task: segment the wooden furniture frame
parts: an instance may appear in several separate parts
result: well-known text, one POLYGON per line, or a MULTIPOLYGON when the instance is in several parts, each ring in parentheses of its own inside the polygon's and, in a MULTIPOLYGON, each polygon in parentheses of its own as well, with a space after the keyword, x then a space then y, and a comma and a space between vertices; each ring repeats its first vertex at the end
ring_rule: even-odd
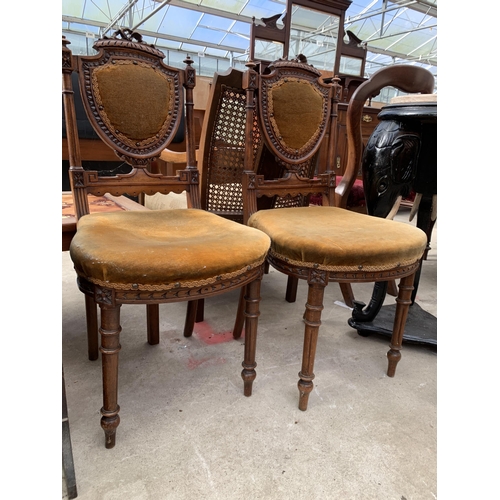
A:
POLYGON ((141 34, 121 29, 111 37, 97 40, 93 47, 99 52, 94 56, 73 56, 64 37, 62 43, 63 96, 68 134, 71 185, 76 209, 77 231, 71 243, 70 252, 78 277, 78 287, 85 295, 89 336, 96 337, 97 325, 96 303, 101 308, 100 328, 103 381, 103 401, 101 424, 104 431, 106 448, 114 447, 119 422, 118 387, 118 359, 120 348, 120 309, 123 304, 146 304, 148 344, 159 344, 159 304, 183 301, 188 303, 184 333, 187 338, 192 335, 198 300, 244 287, 246 291, 245 324, 245 350, 242 374, 245 396, 250 396, 255 373, 255 350, 260 297, 258 292, 270 239, 262 233, 201 210, 199 194, 199 173, 196 167, 192 110, 196 73, 188 56, 184 71, 163 64, 164 54, 153 46, 143 42, 141 34), (105 177, 82 168, 75 114, 71 76, 72 71, 78 71, 85 108, 92 124, 101 139, 132 167, 131 173, 105 177), (99 196, 109 193, 114 196, 162 193, 187 193, 188 209, 156 211, 127 211, 89 215, 88 194, 99 196), (160 155, 176 133, 184 105, 187 145, 187 168, 172 176, 151 173, 149 164, 160 155), (187 269, 185 264, 188 253, 193 262, 187 269), (139 112, 144 114, 143 121, 135 119, 139 112))
MULTIPOLYGON (((412 244, 406 242, 406 236, 401 241, 401 255, 411 248, 413 257, 410 262, 392 264, 386 269, 381 265, 379 270, 364 269, 362 265, 344 267, 332 265, 326 266, 320 261, 303 261, 290 258, 283 247, 283 239, 291 243, 297 238, 310 239, 311 228, 315 226, 315 219, 307 219, 305 231, 300 226, 294 227, 290 214, 290 227, 282 224, 280 209, 264 211, 266 224, 254 217, 260 214, 257 205, 257 199, 264 196, 295 196, 299 194, 321 193, 325 207, 315 209, 321 220, 318 226, 317 238, 322 239, 321 229, 331 221, 333 235, 339 220, 358 221, 362 229, 358 230, 363 237, 358 246, 355 240, 345 240, 339 232, 339 244, 333 243, 331 249, 332 255, 337 255, 337 248, 342 248, 342 243, 347 243, 349 247, 364 253, 366 241, 364 231, 373 232, 374 242, 379 235, 380 228, 399 223, 372 218, 383 223, 372 230, 368 216, 337 208, 332 208, 335 204, 335 177, 330 164, 326 172, 315 179, 302 177, 296 166, 313 153, 318 144, 312 140, 304 147, 297 149, 289 146, 277 131, 280 126, 272 123, 275 110, 269 103, 268 89, 275 83, 295 79, 301 80, 325 92, 323 100, 323 119, 314 133, 322 136, 333 123, 326 118, 331 114, 330 103, 334 87, 327 87, 318 82, 318 75, 315 69, 305 64, 282 61, 269 65, 269 74, 261 75, 250 66, 243 81, 247 92, 247 142, 246 169, 243 180, 244 206, 244 218, 245 222, 266 232, 271 238, 271 250, 267 260, 274 268, 296 279, 305 279, 308 284, 308 295, 304 317, 305 327, 302 366, 299 376, 299 409, 306 410, 310 393, 313 389, 314 363, 325 288, 330 281, 343 284, 386 281, 396 277, 401 278, 394 326, 388 357, 387 376, 393 377, 401 355, 402 338, 412 291, 415 272, 418 268, 420 256, 425 246, 422 242, 423 234, 420 230, 403 224, 407 233, 415 238, 412 244), (252 116, 254 106, 258 107, 264 141, 275 154, 287 160, 288 174, 280 179, 266 180, 252 170, 252 157, 248 152, 252 139, 252 116), (280 251, 286 253, 283 257, 273 248, 275 229, 280 233, 280 251)), ((307 217, 306 212, 312 210, 310 206, 289 209, 302 217, 307 217)), ((360 140, 351 140, 349 144, 360 149, 360 140)), ((333 131, 330 131, 329 149, 333 147, 333 131)), ((380 245, 379 252, 383 255, 385 245, 380 245)), ((339 98, 341 90, 338 85, 336 91, 339 98)), ((303 249, 296 249, 296 253, 301 254, 303 249)), ((361 152, 357 151, 353 155, 357 156, 361 152)), ((328 251, 320 249, 319 253, 328 251)))
POLYGON ((277 26, 277 22, 281 16, 280 14, 267 18, 263 18, 257 23, 253 17, 250 32, 250 61, 258 61, 259 65, 259 71, 262 72, 268 65, 272 61, 268 60, 262 60, 255 56, 255 45, 257 40, 281 43, 283 46, 282 58, 286 59, 291 59, 300 56, 295 53, 290 54, 291 46, 292 14, 295 8, 299 7, 308 9, 329 15, 333 15, 339 18, 339 30, 337 42, 337 46, 340 50, 336 50, 335 59, 332 63, 332 69, 334 75, 338 74, 343 44, 345 15, 346 10, 351 5, 351 0, 287 0, 286 5, 286 11, 281 20, 283 25, 282 27, 277 26))

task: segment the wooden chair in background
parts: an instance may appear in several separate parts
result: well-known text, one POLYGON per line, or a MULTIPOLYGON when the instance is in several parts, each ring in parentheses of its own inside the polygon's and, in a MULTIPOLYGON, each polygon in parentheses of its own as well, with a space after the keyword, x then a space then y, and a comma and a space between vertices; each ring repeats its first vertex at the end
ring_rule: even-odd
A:
POLYGON ((244 395, 250 396, 255 373, 255 346, 260 296, 260 283, 270 238, 260 231, 201 210, 199 195, 199 173, 196 167, 192 114, 195 71, 188 56, 184 71, 163 64, 164 54, 153 46, 143 42, 140 34, 121 29, 112 36, 97 40, 93 47, 98 53, 94 56, 73 56, 64 37, 62 50, 63 92, 70 162, 70 177, 78 224, 70 249, 79 288, 85 295, 87 305, 99 305, 101 313, 100 325, 103 383, 103 401, 101 424, 105 434, 105 447, 112 448, 115 444, 116 430, 120 422, 118 400, 118 357, 120 349, 120 309, 122 304, 146 304, 148 340, 150 344, 159 344, 159 303, 188 301, 184 336, 190 336, 193 330, 197 300, 246 286, 245 351, 243 365, 244 395), (112 148, 120 158, 131 166, 131 173, 105 177, 82 168, 71 80, 73 70, 78 73, 82 97, 89 120, 102 141, 112 148), (188 208, 175 210, 123 211, 89 214, 88 194, 136 195, 184 191, 188 194, 188 208), (149 165, 168 145, 178 129, 183 107, 185 111, 188 167, 173 176, 151 173, 149 165))

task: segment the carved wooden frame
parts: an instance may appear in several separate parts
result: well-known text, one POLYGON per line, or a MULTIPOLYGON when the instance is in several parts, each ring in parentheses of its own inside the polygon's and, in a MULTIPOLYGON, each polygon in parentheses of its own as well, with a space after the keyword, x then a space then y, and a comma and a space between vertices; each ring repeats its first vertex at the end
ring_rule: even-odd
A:
POLYGON ((266 137, 269 148, 279 159, 291 165, 302 163, 312 157, 318 150, 325 135, 330 118, 332 99, 332 86, 323 84, 321 80, 321 73, 310 65, 294 61, 280 60, 272 63, 269 67, 270 73, 259 75, 259 82, 257 86, 259 103, 258 111, 262 132, 266 137), (290 148, 283 140, 279 133, 273 117, 272 89, 282 81, 296 81, 310 85, 322 98, 322 116, 318 129, 304 146, 298 149, 290 148))
POLYGON ((131 43, 127 40, 112 38, 97 41, 94 48, 100 51, 96 56, 79 56, 78 61, 78 70, 81 93, 84 97, 83 102, 92 125, 102 140, 117 152, 120 158, 132 164, 139 160, 157 158, 173 138, 180 124, 182 112, 184 75, 182 71, 165 65, 162 60, 165 56, 162 52, 146 44, 131 43), (152 69, 164 78, 172 85, 171 100, 174 100, 169 105, 171 111, 159 134, 135 144, 110 125, 104 110, 100 103, 99 91, 96 78, 97 73, 109 66, 124 65, 130 64, 141 65, 152 69))
MULTIPOLYGON (((94 46, 99 52, 97 56, 73 56, 67 46, 70 42, 63 37, 62 59, 63 79, 63 97, 68 136, 71 181, 77 219, 89 213, 88 194, 136 195, 187 191, 188 208, 201 208, 199 188, 199 172, 196 166, 193 119, 193 89, 196 83, 196 73, 188 56, 185 61, 186 66, 183 71, 163 65, 163 52, 143 42, 140 34, 121 29, 113 37, 98 40, 94 46), (127 60, 127 64, 149 64, 173 81, 174 89, 171 101, 172 119, 152 141, 135 146, 123 140, 105 124, 93 92, 93 71, 116 60, 127 60), (131 173, 100 177, 98 172, 84 170, 82 166, 71 78, 71 73, 78 68, 84 104, 87 99, 86 110, 92 125, 116 154, 132 166, 131 173), (147 169, 152 159, 156 158, 175 135, 184 104, 187 148, 187 167, 173 176, 152 173, 147 169)), ((102 355, 103 405, 101 423, 105 436, 105 447, 112 448, 115 444, 116 430, 120 421, 118 399, 118 362, 120 326, 120 308, 122 304, 145 304, 147 308, 147 330, 148 344, 159 344, 159 303, 186 301, 188 305, 184 333, 187 338, 192 335, 199 299, 220 294, 233 289, 244 288, 245 348, 242 375, 245 396, 250 396, 256 373, 255 352, 260 296, 260 283, 264 270, 263 257, 229 273, 200 280, 160 285, 107 283, 83 276, 78 277, 78 287, 85 295, 89 360, 97 359, 99 350, 102 355), (98 329, 97 303, 101 311, 100 327, 98 329), (100 332, 101 346, 97 345, 100 332)), ((234 338, 240 337, 243 324, 234 330, 234 338)))

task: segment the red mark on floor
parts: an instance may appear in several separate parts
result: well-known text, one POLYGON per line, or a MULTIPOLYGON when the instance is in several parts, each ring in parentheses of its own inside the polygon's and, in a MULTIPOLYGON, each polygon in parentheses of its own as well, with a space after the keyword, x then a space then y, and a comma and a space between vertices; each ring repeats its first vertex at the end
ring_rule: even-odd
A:
MULTIPOLYGON (((216 344, 224 342, 228 342, 234 340, 232 331, 218 332, 214 331, 208 322, 204 321, 195 324, 194 330, 194 334, 198 339, 207 344, 216 344)), ((241 335, 240 339, 244 339, 244 330, 241 335)))

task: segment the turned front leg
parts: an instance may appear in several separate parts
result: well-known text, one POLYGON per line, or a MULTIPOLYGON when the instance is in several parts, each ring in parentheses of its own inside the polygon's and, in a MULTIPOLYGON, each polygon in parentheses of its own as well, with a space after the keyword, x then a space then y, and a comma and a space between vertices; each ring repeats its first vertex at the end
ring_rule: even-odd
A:
POLYGON ((318 334, 321 323, 321 313, 323 309, 323 300, 326 283, 309 283, 308 296, 304 318, 305 326, 302 361, 302 368, 299 374, 300 380, 298 381, 299 395, 299 409, 303 411, 307 409, 309 395, 313 388, 314 371, 314 365, 318 334))
POLYGON ((396 310, 392 336, 391 338, 390 349, 387 354, 388 360, 388 366, 387 375, 390 377, 394 377, 397 365, 401 358, 401 352, 404 330, 410 306, 412 302, 411 297, 415 274, 402 278, 399 285, 399 291, 398 296, 396 299, 396 310))
POLYGON ((252 386, 253 382, 256 377, 255 367, 258 365, 255 361, 256 349, 256 342, 259 312, 261 276, 250 283, 245 288, 245 341, 244 360, 242 364, 243 368, 241 375, 244 382, 244 395, 248 397, 252 395, 252 386))
POLYGON ((99 330, 101 335, 102 372, 103 388, 103 406, 101 410, 101 425, 105 433, 105 444, 106 448, 113 448, 115 444, 116 430, 120 422, 120 418, 118 414, 120 409, 117 403, 118 387, 118 362, 119 352, 121 348, 119 341, 119 335, 121 331, 120 322, 120 305, 114 306, 101 305, 101 326, 99 330))

